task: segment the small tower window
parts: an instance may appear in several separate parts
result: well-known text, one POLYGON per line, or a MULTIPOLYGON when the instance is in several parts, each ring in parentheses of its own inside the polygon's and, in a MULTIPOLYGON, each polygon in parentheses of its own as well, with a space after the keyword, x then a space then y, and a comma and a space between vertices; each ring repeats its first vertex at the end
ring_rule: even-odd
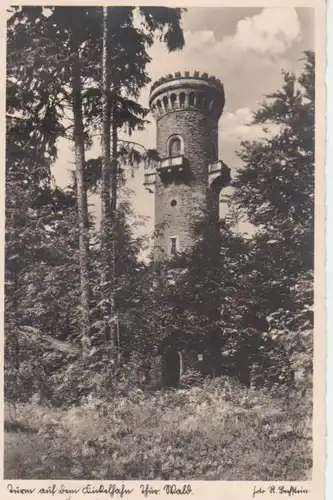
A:
POLYGON ((170 238, 171 242, 171 253, 172 255, 176 255, 177 251, 177 237, 172 237, 170 238))

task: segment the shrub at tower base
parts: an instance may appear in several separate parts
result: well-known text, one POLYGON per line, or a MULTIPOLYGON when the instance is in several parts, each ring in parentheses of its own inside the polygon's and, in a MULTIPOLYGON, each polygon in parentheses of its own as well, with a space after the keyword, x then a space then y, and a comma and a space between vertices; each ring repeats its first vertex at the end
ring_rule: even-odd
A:
MULTIPOLYGON (((251 242, 232 231, 225 221, 218 220, 208 213, 202 213, 201 219, 193 223, 194 246, 185 253, 175 257, 172 261, 160 264, 155 276, 149 304, 145 309, 145 319, 154 333, 150 339, 159 352, 163 354, 171 348, 181 353, 183 364, 183 372, 194 369, 200 371, 203 375, 218 376, 225 374, 237 377, 242 383, 271 386, 277 383, 292 383, 292 371, 282 342, 276 342, 268 333, 269 325, 266 319, 266 315, 276 310, 275 305, 264 316, 254 304, 252 280, 251 242)), ((145 334, 145 349, 149 349, 149 340, 145 334)))

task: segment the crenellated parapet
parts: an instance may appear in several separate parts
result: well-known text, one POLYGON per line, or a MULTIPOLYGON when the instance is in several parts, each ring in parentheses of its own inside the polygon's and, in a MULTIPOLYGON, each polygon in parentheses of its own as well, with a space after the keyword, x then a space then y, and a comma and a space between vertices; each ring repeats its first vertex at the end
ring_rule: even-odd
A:
POLYGON ((217 122, 222 113, 225 102, 224 90, 223 85, 220 80, 205 73, 201 74, 196 71, 191 75, 187 70, 184 74, 178 72, 173 75, 169 75, 160 79, 153 84, 151 89, 149 103, 153 116, 157 120, 162 116, 173 111, 185 109, 193 109, 211 115, 217 122))
POLYGON ((218 89, 223 90, 223 85, 221 81, 214 76, 210 76, 206 73, 199 74, 201 72, 196 71, 191 75, 189 71, 185 71, 183 75, 181 72, 176 72, 174 75, 170 74, 166 76, 161 78, 152 84, 151 93, 158 87, 163 84, 170 82, 176 79, 186 79, 190 78, 204 80, 213 85, 218 89))

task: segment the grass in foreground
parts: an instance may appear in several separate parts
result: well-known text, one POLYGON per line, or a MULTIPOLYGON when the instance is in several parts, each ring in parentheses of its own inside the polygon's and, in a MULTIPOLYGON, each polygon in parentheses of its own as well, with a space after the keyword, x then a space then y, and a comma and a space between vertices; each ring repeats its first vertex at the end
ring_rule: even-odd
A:
POLYGON ((137 390, 130 392, 126 398, 119 398, 110 403, 94 400, 81 407, 62 410, 27 404, 18 405, 15 410, 10 405, 6 405, 5 464, 5 479, 69 479, 122 480, 139 479, 172 480, 310 480, 312 463, 311 434, 311 420, 299 402, 276 399, 259 391, 249 390, 223 379, 216 379, 188 390, 166 391, 147 393, 137 390))

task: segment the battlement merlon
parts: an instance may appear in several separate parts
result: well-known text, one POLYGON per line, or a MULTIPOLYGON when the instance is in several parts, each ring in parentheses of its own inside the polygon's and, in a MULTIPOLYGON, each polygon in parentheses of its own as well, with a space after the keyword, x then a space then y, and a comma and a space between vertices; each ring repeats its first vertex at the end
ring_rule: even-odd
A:
POLYGON ((191 75, 188 71, 183 74, 178 72, 173 75, 161 78, 153 84, 150 93, 149 105, 156 120, 167 113, 176 109, 195 108, 202 111, 211 112, 214 118, 218 120, 222 113, 225 102, 225 97, 223 84, 213 76, 210 76, 206 73, 201 74, 196 71, 191 75))
POLYGON ((171 82, 175 80, 184 80, 184 79, 205 81, 212 86, 219 90, 223 92, 223 85, 221 81, 214 76, 210 76, 206 73, 199 74, 201 72, 196 71, 191 75, 189 71, 185 71, 183 75, 181 72, 176 72, 174 75, 170 74, 166 76, 161 78, 152 84, 150 94, 152 94, 156 88, 166 83, 171 82))

